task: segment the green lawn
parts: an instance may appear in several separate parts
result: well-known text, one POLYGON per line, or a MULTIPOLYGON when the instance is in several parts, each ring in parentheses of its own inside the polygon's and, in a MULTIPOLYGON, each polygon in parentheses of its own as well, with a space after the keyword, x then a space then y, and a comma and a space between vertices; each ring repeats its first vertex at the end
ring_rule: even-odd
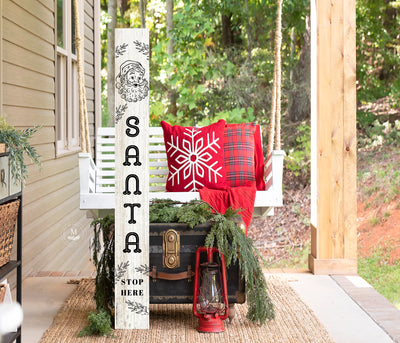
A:
POLYGON ((371 256, 364 258, 358 258, 358 274, 371 284, 378 292, 384 296, 400 310, 400 262, 394 265, 390 265, 386 262, 388 257, 381 251, 377 251, 371 256))
POLYGON ((308 268, 308 256, 310 253, 310 241, 308 241, 303 247, 299 248, 293 248, 289 247, 287 248, 288 258, 283 259, 269 265, 269 268, 273 269, 278 268, 299 269, 308 268))

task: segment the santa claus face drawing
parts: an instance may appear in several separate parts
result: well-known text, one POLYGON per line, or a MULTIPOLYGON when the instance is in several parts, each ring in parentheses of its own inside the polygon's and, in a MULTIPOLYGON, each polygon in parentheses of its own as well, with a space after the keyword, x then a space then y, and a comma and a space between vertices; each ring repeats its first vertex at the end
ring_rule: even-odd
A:
POLYGON ((145 98, 148 94, 148 81, 144 78, 145 71, 142 65, 138 61, 126 60, 120 67, 120 72, 116 78, 116 87, 118 91, 121 96, 121 98, 129 102, 136 102, 141 100, 145 98))

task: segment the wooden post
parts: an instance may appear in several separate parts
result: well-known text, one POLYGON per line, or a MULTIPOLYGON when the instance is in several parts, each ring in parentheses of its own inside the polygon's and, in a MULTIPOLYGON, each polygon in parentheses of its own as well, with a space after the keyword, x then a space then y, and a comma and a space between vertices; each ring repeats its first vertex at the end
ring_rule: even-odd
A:
POLYGON ((115 148, 115 294, 115 329, 149 329, 149 175, 148 156, 149 104, 148 100, 149 84, 149 34, 147 29, 116 29, 115 34, 116 47, 115 52, 115 148))
POLYGON ((312 242, 309 264, 310 270, 316 274, 349 274, 357 272, 356 190, 356 89, 355 0, 311 0, 312 41, 312 163, 312 211, 311 220, 312 242))

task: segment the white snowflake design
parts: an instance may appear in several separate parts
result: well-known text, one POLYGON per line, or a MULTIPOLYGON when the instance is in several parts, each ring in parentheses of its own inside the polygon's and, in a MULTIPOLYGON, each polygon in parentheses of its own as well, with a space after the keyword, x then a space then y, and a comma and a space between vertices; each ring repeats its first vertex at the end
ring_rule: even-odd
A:
POLYGON ((184 135, 188 138, 184 138, 180 144, 178 135, 176 138, 176 142, 171 134, 170 142, 167 142, 168 150, 171 158, 175 157, 175 161, 179 164, 179 167, 170 166, 171 170, 168 180, 171 180, 172 184, 180 184, 180 173, 183 172, 183 178, 190 181, 183 187, 187 191, 196 191, 205 186, 199 179, 200 178, 204 179, 205 175, 208 174, 208 181, 217 183, 218 177, 223 177, 220 172, 223 167, 217 167, 218 161, 210 164, 213 157, 207 150, 210 149, 217 155, 220 151, 217 150, 222 148, 217 142, 221 139, 215 137, 215 132, 212 132, 212 137, 210 137, 210 133, 207 133, 206 145, 203 136, 196 140, 196 136, 201 134, 201 129, 191 128, 185 128, 184 135))

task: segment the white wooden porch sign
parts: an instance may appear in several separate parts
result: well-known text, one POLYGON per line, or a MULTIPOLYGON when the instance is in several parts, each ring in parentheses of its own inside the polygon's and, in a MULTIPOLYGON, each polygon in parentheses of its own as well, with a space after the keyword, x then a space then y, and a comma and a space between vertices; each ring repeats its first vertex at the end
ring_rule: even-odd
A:
POLYGON ((115 329, 149 329, 149 177, 148 154, 149 102, 148 100, 149 82, 149 34, 147 29, 116 29, 115 34, 115 99, 116 108, 115 115, 115 272, 115 329))

